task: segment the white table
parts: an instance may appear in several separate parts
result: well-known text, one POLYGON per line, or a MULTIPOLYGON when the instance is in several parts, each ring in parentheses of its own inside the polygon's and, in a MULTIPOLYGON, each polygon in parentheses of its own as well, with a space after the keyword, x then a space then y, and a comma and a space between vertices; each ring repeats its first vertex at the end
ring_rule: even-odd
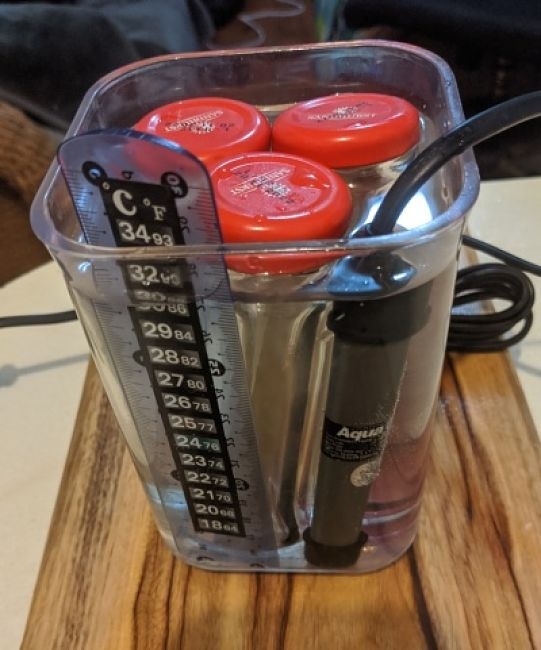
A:
MULTIPOLYGON (((480 197, 472 212, 468 221, 468 229, 470 234, 536 263, 541 264, 541 178, 519 179, 482 182, 480 197)), ((541 277, 530 276, 536 291, 537 299, 534 308, 534 321, 528 337, 510 350, 526 398, 537 428, 541 433, 541 277)), ((496 261, 483 255, 478 255, 481 261, 496 261)))
MULTIPOLYGON (((88 360, 88 347, 78 322, 72 322, 59 325, 0 329, 0 410, 2 421, 0 440, 0 625, 0 650, 13 650, 19 646, 23 631, 71 436, 88 360)), ((0 315, 53 312, 70 308, 70 303, 59 268, 52 262, 0 289, 0 315)))
MULTIPOLYGON (((0 438, 0 616, 0 650, 14 650, 20 643, 72 431, 87 364, 87 344, 77 322, 58 325, 0 330, 0 412, 2 416, 2 434, 0 438)), ((541 196, 541 178, 485 182, 469 221, 470 233, 540 263, 541 220, 538 216, 538 201, 541 196)), ((21 278, 0 290, 0 315, 57 311, 69 308, 70 304, 59 270, 51 263, 21 278)), ((510 351, 537 427, 541 431, 541 404, 537 398, 541 391, 541 297, 535 308, 537 318, 528 339, 510 351)), ((534 278, 534 285, 541 296, 541 279, 534 278)))

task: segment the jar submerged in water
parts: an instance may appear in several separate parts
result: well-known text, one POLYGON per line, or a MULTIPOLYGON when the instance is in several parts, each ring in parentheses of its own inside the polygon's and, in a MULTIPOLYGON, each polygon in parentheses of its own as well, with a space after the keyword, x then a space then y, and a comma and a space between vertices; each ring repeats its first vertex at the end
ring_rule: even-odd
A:
MULTIPOLYGON (((233 294, 236 298, 235 306, 252 399, 252 408, 263 472, 269 495, 279 544, 293 544, 299 537, 296 490, 300 448, 314 398, 311 376, 312 368, 322 364, 327 340, 324 335, 326 303, 322 301, 301 301, 292 299, 292 292, 320 278, 330 260, 325 254, 300 254, 229 256, 227 260, 233 294)), ((255 153, 224 160, 211 173, 223 238, 227 243, 298 241, 339 237, 345 232, 351 214, 351 199, 346 185, 338 175, 318 163, 287 154, 255 153)))
MULTIPOLYGON (((336 170, 348 184, 353 197, 353 212, 347 233, 352 236, 373 217, 378 206, 391 185, 417 153, 422 124, 418 110, 403 98, 375 93, 344 93, 297 103, 279 114, 273 125, 272 149, 308 156, 336 170)), ((401 554, 409 545, 414 534, 418 515, 420 497, 426 466, 430 424, 433 414, 441 364, 432 360, 442 358, 445 345, 445 330, 438 317, 433 317, 422 329, 407 340, 407 364, 380 469, 367 494, 362 527, 368 538, 366 552, 377 566, 401 554)), ((320 541, 322 527, 339 528, 334 519, 337 509, 332 507, 333 498, 327 495, 325 501, 330 507, 321 521, 321 506, 316 520, 313 509, 307 513, 315 541, 320 541)), ((361 400, 369 400, 371 367, 359 367, 359 380, 342 387, 342 392, 352 391, 361 400)), ((433 282, 445 300, 449 300, 454 276, 452 267, 433 282)), ((309 486, 316 464, 316 460, 301 469, 301 487, 309 486)), ((341 539, 343 530, 325 530, 324 538, 341 539)), ((309 503, 319 498, 308 490, 300 495, 301 501, 309 503)), ((323 423, 315 417, 313 428, 321 429, 323 423)), ((307 548, 310 556, 317 556, 309 544, 307 548)), ((320 490, 329 491, 326 483, 320 490)))
POLYGON ((298 103, 279 114, 273 125, 272 146, 274 150, 308 157, 336 170, 348 184, 353 198, 353 213, 349 233, 354 232, 371 218, 384 194, 415 154, 421 131, 420 117, 416 108, 406 100, 395 96, 373 93, 341 93, 298 103))
POLYGON ((224 158, 243 153, 269 149, 271 129, 265 116, 253 106, 240 101, 217 97, 202 97, 183 100, 158 107, 144 116, 135 124, 134 129, 168 139, 182 146, 200 159, 207 167, 224 158))

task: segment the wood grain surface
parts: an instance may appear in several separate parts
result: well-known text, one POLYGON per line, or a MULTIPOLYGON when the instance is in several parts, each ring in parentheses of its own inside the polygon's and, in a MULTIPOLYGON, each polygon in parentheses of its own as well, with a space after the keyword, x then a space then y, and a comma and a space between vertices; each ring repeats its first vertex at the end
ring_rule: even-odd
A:
POLYGON ((90 368, 22 647, 26 650, 222 649, 241 650, 386 648, 413 650, 432 648, 459 650, 474 648, 526 650, 541 647, 541 466, 539 441, 510 362, 505 354, 479 355, 451 356, 445 368, 419 533, 411 550, 391 567, 374 574, 350 577, 341 576, 215 573, 193 568, 174 558, 162 543, 94 367, 90 368))

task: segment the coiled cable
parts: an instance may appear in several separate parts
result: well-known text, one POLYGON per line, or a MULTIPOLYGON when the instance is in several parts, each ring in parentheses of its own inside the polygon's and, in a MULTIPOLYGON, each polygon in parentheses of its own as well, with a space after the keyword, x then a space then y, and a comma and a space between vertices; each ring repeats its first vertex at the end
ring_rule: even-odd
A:
POLYGON ((530 279, 522 271, 500 263, 487 263, 467 267, 458 271, 447 344, 447 351, 472 352, 492 352, 502 350, 520 341, 529 333, 533 320, 532 309, 535 297, 534 287, 530 279), (511 304, 503 309, 487 309, 479 313, 463 313, 463 306, 495 299, 501 299, 511 304), (519 330, 512 333, 518 325, 519 330))
MULTIPOLYGON (((474 238, 464 236, 463 243, 501 260, 504 264, 485 264, 468 267, 459 271, 457 281, 449 332, 448 351, 486 352, 502 350, 523 339, 530 329, 533 321, 532 308, 536 295, 531 281, 522 271, 541 276, 541 267, 474 238), (482 310, 480 314, 463 313, 463 306, 500 297, 511 304, 502 310, 482 310)), ((365 227, 364 234, 368 236, 382 235, 391 233, 405 205, 430 177, 448 161, 475 145, 521 123, 541 116, 541 90, 517 97, 492 107, 468 119, 433 142, 413 160, 399 177, 384 198, 372 222, 365 227)))

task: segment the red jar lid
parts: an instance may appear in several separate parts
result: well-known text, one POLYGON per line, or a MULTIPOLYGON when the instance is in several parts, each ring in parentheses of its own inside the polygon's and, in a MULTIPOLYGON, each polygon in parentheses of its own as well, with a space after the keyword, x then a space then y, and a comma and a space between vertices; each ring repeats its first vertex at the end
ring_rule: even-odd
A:
MULTIPOLYGON (((287 242, 335 238, 343 235, 349 221, 352 205, 348 188, 342 179, 333 171, 313 161, 290 155, 270 152, 246 154, 222 161, 210 172, 224 242, 233 243, 287 242)), ((329 254, 303 253, 290 255, 267 255, 227 256, 230 268, 246 273, 300 273, 315 269, 330 260, 329 254)))
POLYGON ((336 169, 374 164, 395 158, 405 153, 418 142, 420 134, 419 113, 413 105, 401 98, 388 95, 369 93, 343 93, 319 98, 294 105, 280 114, 273 125, 272 144, 274 150, 309 157, 336 169))
POLYGON ((146 115, 135 124, 134 129, 171 140, 182 146, 200 159, 207 166, 227 157, 242 153, 268 149, 270 144, 271 128, 265 116, 253 106, 236 100, 214 97, 204 97, 179 101, 159 107, 146 115))

